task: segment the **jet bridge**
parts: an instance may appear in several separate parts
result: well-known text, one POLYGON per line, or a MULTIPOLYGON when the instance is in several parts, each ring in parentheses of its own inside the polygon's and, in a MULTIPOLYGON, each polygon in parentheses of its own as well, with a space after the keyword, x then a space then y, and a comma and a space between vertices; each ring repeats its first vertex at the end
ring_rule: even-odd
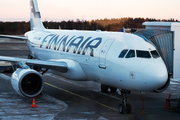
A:
POLYGON ((168 73, 173 75, 173 77, 172 79, 176 81, 180 81, 180 23, 178 22, 144 22, 143 25, 145 25, 145 30, 141 30, 134 33, 135 34, 141 37, 148 42, 155 46, 158 51, 163 59, 166 65, 168 72, 168 73))

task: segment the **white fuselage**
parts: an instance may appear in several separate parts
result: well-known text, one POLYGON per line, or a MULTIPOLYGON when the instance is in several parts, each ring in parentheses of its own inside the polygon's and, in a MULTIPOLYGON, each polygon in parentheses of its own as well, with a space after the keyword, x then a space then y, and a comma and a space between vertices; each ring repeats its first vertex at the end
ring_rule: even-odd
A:
POLYGON ((135 57, 129 58, 120 58, 119 55, 124 49, 137 51, 135 50, 149 51, 156 50, 154 46, 145 41, 141 38, 135 35, 131 34, 116 32, 87 31, 65 30, 47 30, 43 31, 31 31, 25 34, 28 38, 27 44, 30 50, 35 57, 41 60, 49 60, 64 61, 71 64, 72 66, 70 71, 66 73, 62 73, 57 71, 50 71, 59 75, 70 79, 79 80, 89 80, 99 82, 106 85, 118 88, 130 90, 147 91, 152 91, 161 87, 165 84, 168 78, 167 71, 166 67, 161 57, 153 58, 151 54, 151 58, 141 58, 137 57, 137 53, 135 51, 135 57), (76 65, 72 65, 71 61, 75 61, 76 65))

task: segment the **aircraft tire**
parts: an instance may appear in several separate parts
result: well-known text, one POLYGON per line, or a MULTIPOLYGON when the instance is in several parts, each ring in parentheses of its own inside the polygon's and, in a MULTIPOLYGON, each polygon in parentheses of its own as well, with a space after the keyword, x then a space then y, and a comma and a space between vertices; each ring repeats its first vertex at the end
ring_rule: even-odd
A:
POLYGON ((123 104, 120 104, 118 108, 119 113, 124 114, 125 112, 125 108, 123 104))
POLYGON ((111 92, 114 93, 116 92, 117 88, 111 87, 110 88, 111 92))
POLYGON ((129 114, 131 113, 132 109, 131 105, 128 103, 126 105, 126 113, 129 114))
POLYGON ((108 86, 106 85, 101 84, 101 92, 103 92, 107 93, 108 91, 108 86))

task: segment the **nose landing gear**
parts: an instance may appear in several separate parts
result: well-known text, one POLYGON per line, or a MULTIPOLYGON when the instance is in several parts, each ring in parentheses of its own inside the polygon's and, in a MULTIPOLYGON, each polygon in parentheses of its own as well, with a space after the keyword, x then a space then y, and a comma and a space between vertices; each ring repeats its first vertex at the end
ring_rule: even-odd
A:
POLYGON ((121 91, 122 100, 122 104, 120 104, 118 109, 119 111, 119 113, 124 114, 126 113, 129 114, 131 113, 132 109, 131 105, 129 103, 125 103, 127 102, 127 98, 126 95, 131 93, 129 92, 131 91, 127 91, 122 89, 123 90, 119 90, 121 91))

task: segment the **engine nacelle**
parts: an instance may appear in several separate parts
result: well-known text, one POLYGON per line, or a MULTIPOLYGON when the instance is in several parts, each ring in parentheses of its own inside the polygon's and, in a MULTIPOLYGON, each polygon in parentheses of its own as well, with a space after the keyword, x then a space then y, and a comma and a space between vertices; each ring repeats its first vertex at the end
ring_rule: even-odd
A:
POLYGON ((164 86, 163 86, 160 88, 156 90, 153 91, 159 93, 165 91, 168 87, 170 83, 170 76, 168 76, 168 79, 164 86))
POLYGON ((42 92, 44 84, 43 82, 42 75, 36 71, 32 69, 18 69, 12 74, 11 78, 11 82, 12 86, 16 92, 20 95, 24 97, 34 97, 38 95, 42 92))

